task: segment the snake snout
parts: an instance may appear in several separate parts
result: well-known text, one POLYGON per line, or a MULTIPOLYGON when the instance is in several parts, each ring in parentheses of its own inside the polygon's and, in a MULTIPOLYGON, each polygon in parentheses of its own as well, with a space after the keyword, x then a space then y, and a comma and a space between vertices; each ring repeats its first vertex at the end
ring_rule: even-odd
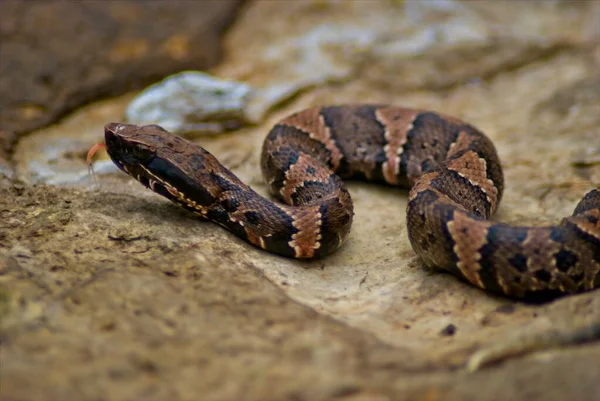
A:
POLYGON ((114 134, 116 134, 125 127, 125 124, 112 122, 105 125, 105 133, 114 134))
POLYGON ((132 124, 129 124, 112 122, 105 125, 105 137, 118 137, 125 138, 134 136, 140 127, 132 124))

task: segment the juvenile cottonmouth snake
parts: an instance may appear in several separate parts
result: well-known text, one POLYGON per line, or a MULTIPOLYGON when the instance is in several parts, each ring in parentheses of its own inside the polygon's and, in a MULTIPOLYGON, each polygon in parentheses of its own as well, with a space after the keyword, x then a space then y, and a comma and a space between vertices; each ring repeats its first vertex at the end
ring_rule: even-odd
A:
POLYGON ((546 227, 516 227, 487 220, 496 210, 503 191, 503 175, 496 151, 491 141, 473 126, 454 118, 434 112, 378 105, 348 105, 328 107, 314 107, 294 114, 277 123, 269 133, 263 145, 261 167, 273 195, 286 204, 273 203, 257 194, 201 147, 169 133, 157 125, 139 126, 116 123, 106 124, 105 141, 108 154, 117 166, 152 190, 204 218, 219 224, 250 243, 267 251, 287 257, 302 258, 322 257, 339 248, 349 232, 353 217, 352 200, 341 178, 357 178, 410 188, 407 215, 408 236, 414 250, 425 264, 445 270, 485 290, 516 297, 547 291, 566 293, 585 291, 600 287, 600 188, 593 189, 578 204, 573 215, 562 220, 559 225, 546 227))

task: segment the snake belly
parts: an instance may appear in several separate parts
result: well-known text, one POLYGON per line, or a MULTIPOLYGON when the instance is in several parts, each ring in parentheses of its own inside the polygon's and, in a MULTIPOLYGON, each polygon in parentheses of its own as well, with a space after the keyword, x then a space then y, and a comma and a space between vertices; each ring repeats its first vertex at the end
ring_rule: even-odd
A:
POLYGON ((492 142, 476 128, 458 119, 434 112, 381 105, 345 105, 310 108, 288 116, 274 126, 264 141, 261 159, 261 169, 272 194, 283 203, 273 202, 259 195, 218 162, 215 157, 201 147, 169 133, 157 125, 139 126, 111 122, 105 126, 105 138, 108 154, 116 165, 155 192, 175 202, 205 219, 215 222, 252 244, 269 252, 291 258, 311 258, 325 256, 340 247, 349 233, 353 216, 353 203, 342 179, 357 178, 410 189, 407 216, 408 235, 413 249, 426 265, 445 270, 482 289, 514 297, 524 297, 541 292, 566 293, 582 292, 600 287, 600 187, 589 192, 577 206, 572 216, 563 219, 559 225, 543 227, 517 227, 487 220, 497 208, 503 192, 503 176, 498 156, 492 142))

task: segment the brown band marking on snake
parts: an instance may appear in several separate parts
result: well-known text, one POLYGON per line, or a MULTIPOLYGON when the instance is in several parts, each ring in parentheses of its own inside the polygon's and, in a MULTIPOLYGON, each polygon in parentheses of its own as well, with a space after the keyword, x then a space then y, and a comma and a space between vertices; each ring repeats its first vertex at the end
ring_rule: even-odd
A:
POLYGON ((446 270, 479 287, 489 291, 517 297, 543 292, 574 293, 600 287, 600 187, 589 192, 577 206, 573 215, 564 219, 559 225, 546 227, 516 227, 487 220, 496 210, 503 191, 503 176, 496 150, 490 140, 474 127, 455 118, 434 112, 376 105, 348 105, 312 108, 293 114, 274 126, 263 143, 261 167, 272 194, 286 204, 275 203, 260 196, 223 166, 207 151, 154 125, 141 127, 115 123, 105 125, 106 149, 116 165, 147 187, 206 219, 214 221, 256 246, 282 256, 300 258, 323 257, 340 247, 349 232, 353 216, 353 203, 341 178, 359 178, 410 188, 407 215, 408 235, 413 248, 425 264, 446 270))

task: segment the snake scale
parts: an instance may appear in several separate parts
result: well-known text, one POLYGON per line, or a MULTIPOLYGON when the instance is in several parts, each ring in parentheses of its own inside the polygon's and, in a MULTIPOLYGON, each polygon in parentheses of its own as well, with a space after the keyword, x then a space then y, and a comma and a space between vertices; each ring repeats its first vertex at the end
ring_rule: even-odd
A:
POLYGON ((497 153, 491 141, 476 128, 456 118, 434 112, 381 105, 345 105, 309 108, 286 117, 274 126, 265 139, 262 151, 261 167, 272 194, 284 203, 275 203, 259 195, 218 162, 214 156, 199 146, 169 133, 157 125, 140 126, 110 122, 105 128, 105 146, 110 157, 117 166, 152 190, 202 217, 217 223, 252 244, 269 252, 292 258, 309 258, 325 256, 340 247, 349 233, 353 217, 353 203, 342 179, 356 178, 409 188, 407 215, 408 236, 415 252, 426 265, 446 270, 480 288, 513 297, 525 297, 545 292, 561 294, 585 291, 600 287, 600 188, 593 189, 578 204, 573 215, 562 220, 559 225, 544 227, 517 227, 487 220, 497 208, 503 192, 503 175, 497 153))

